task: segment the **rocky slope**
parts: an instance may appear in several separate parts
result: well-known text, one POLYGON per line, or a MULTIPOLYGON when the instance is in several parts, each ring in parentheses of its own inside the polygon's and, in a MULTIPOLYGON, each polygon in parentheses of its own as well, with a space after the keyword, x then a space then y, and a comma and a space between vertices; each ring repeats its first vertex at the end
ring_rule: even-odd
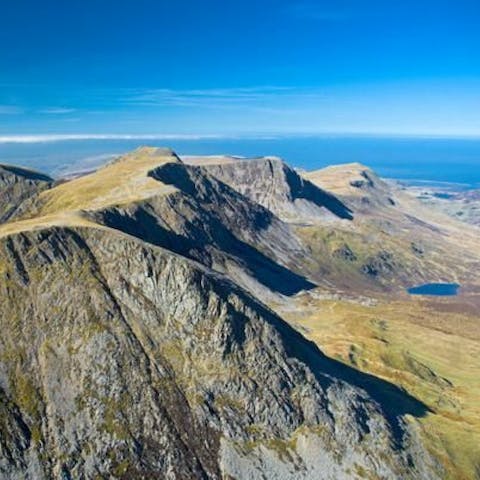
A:
POLYGON ((289 226, 282 222, 268 210, 248 199, 199 168, 176 163, 168 163, 150 171, 149 175, 157 181, 174 187, 175 191, 167 195, 153 196, 143 201, 97 211, 93 215, 95 221, 130 234, 200 262, 210 268, 229 273, 239 282, 254 292, 264 288, 287 295, 313 287, 313 283, 303 277, 300 265, 308 264, 308 253, 289 226))
POLYGON ((15 234, 2 239, 0 247, 3 282, 0 290, 2 327, 0 372, 2 441, 0 470, 4 478, 91 478, 95 476, 121 478, 262 478, 276 472, 275 478, 355 478, 362 471, 384 478, 434 478, 433 463, 419 444, 412 421, 404 420, 402 415, 425 416, 425 406, 393 387, 329 360, 279 318, 225 278, 165 250, 106 229, 57 228, 15 234))
POLYGON ((352 220, 351 211, 335 196, 319 188, 304 178, 278 158, 270 157, 247 160, 225 161, 217 163, 212 159, 203 167, 211 174, 238 191, 243 195, 268 209, 283 220, 295 223, 308 223, 333 218, 352 220))
MULTIPOLYGON (((168 150, 142 149, 96 172, 40 193, 16 221, 0 226, 0 411, 0 477, 5 478, 167 478, 304 479, 339 478, 442 478, 442 465, 425 450, 418 420, 430 414, 428 407, 394 385, 329 358, 253 295, 254 286, 286 295, 312 286, 295 264, 314 262, 292 228, 267 209, 199 167, 187 166, 168 150)), ((313 188, 295 180, 300 192, 313 188)), ((277 207, 286 198, 274 193, 277 207)))
MULTIPOLYGON (((288 264, 316 285, 333 286, 333 290, 351 290, 367 293, 371 291, 393 291, 429 281, 433 278, 439 281, 450 281, 453 271, 457 282, 468 282, 478 263, 478 255, 472 255, 467 241, 462 251, 464 262, 458 263, 459 248, 458 241, 462 236, 458 222, 451 223, 444 214, 437 218, 394 184, 381 179, 371 169, 359 164, 336 166, 301 175, 277 158, 269 157, 247 160, 230 157, 189 157, 185 159, 228 185, 242 195, 273 213, 299 238, 304 247, 304 257, 288 264)), ((476 242, 471 234, 470 241, 476 242)))
POLYGON ((4 165, 0 165, 0 223, 4 222, 15 217, 16 214, 22 209, 22 205, 29 199, 39 193, 43 190, 50 187, 53 181, 50 177, 33 171, 21 168, 4 165))
POLYGON ((290 294, 313 287, 313 283, 305 277, 310 273, 306 267, 314 262, 289 225, 283 222, 270 211, 247 198, 198 167, 183 164, 173 152, 163 149, 148 149, 144 148, 124 157, 92 174, 61 185, 36 198, 22 219, 30 221, 37 217, 48 219, 75 215, 85 222, 111 227, 198 261, 215 270, 229 273, 244 286, 255 292, 290 294))
POLYGON ((405 191, 413 196, 429 207, 441 211, 458 220, 476 226, 480 226, 480 190, 476 189, 458 191, 453 188, 434 188, 409 186, 404 188, 405 191))

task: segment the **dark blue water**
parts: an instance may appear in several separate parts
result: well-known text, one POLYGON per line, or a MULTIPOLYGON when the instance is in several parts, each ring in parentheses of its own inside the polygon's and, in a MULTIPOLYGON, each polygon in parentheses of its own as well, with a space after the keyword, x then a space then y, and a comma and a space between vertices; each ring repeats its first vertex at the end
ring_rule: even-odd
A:
POLYGON ((455 283, 431 283, 410 288, 407 290, 409 294, 414 295, 440 296, 454 296, 458 294, 459 285, 455 283))
POLYGON ((453 198, 455 195, 447 193, 446 193, 440 192, 442 193, 434 193, 433 196, 440 199, 444 199, 447 200, 453 198))
POLYGON ((0 144, 0 162, 18 164, 42 170, 51 174, 57 174, 67 170, 89 168, 105 161, 112 156, 124 153, 144 144, 155 146, 169 146, 182 155, 228 154, 246 156, 276 155, 282 157, 291 165, 309 170, 321 168, 328 165, 355 162, 360 162, 369 166, 385 177, 423 182, 451 182, 461 184, 465 187, 480 187, 480 139, 390 138, 326 136, 305 137, 290 137, 182 140, 75 140, 46 143, 22 144, 0 144))

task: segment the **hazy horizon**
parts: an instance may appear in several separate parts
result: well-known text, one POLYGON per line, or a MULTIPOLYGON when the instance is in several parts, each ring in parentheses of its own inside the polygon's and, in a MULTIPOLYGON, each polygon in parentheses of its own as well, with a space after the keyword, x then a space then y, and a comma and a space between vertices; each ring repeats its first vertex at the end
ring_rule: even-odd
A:
POLYGON ((409 181, 432 182, 436 184, 456 184, 460 188, 480 188, 480 171, 476 166, 480 157, 480 139, 385 136, 310 135, 306 136, 199 137, 158 137, 94 139, 61 140, 38 142, 0 143, 0 163, 8 163, 33 168, 55 176, 61 176, 69 173, 94 169, 116 157, 144 145, 170 147, 180 155, 230 155, 253 157, 272 155, 280 157, 293 166, 307 170, 315 170, 329 165, 359 162, 372 168, 381 176, 409 181))

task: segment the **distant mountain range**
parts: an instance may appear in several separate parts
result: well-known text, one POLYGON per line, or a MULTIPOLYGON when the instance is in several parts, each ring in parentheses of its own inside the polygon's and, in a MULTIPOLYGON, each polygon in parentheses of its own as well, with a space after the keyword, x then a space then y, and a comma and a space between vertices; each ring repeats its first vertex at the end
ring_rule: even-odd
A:
POLYGON ((0 479, 154 478, 183 479, 322 479, 359 478, 406 479, 478 478, 480 434, 480 343, 478 312, 480 308, 480 239, 478 227, 459 221, 431 202, 427 204, 412 190, 379 178, 371 169, 356 163, 309 172, 296 171, 278 158, 179 157, 169 149, 142 147, 92 172, 61 180, 18 167, 0 165, 0 479), (411 298, 406 288, 434 281, 459 283, 461 295, 450 298, 411 298))

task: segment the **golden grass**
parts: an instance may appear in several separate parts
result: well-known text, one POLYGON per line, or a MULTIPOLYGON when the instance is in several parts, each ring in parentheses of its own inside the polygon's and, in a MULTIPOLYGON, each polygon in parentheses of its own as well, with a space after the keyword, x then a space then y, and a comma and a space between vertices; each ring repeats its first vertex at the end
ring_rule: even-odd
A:
POLYGON ((85 226, 101 228, 101 226, 91 221, 77 212, 62 212, 54 214, 50 214, 43 216, 0 225, 0 238, 3 237, 27 231, 40 230, 51 227, 60 226, 66 227, 85 226))
POLYGON ((341 195, 358 196, 363 195, 362 190, 352 187, 349 182, 352 180, 366 180, 361 176, 361 172, 367 171, 374 175, 372 171, 367 167, 359 163, 348 163, 350 164, 334 165, 318 170, 303 173, 302 175, 313 183, 335 195, 341 195))
POLYGON ((175 189, 147 176, 149 171, 165 163, 178 161, 177 157, 163 150, 158 153, 156 149, 147 148, 143 147, 129 154, 112 164, 106 166, 89 175, 84 176, 58 186, 41 194, 40 199, 43 204, 40 215, 45 215, 61 211, 82 210, 94 210, 113 205, 118 205, 140 200, 156 195, 169 193, 175 189))
POLYGON ((92 211, 115 205, 122 205, 148 198, 152 196, 163 195, 175 191, 174 187, 162 183, 148 176, 148 172, 157 167, 169 162, 179 162, 178 157, 168 150, 143 147, 90 174, 59 185, 40 194, 38 199, 39 209, 34 213, 34 217, 0 225, 0 237, 26 231, 42 229, 54 226, 87 226, 101 228, 101 226, 86 218, 81 212, 92 211))
MULTIPOLYGON (((473 249, 476 255, 480 257, 480 228, 466 224, 442 212, 422 203, 410 192, 380 178, 369 168, 359 163, 330 166, 322 169, 304 173, 303 176, 318 186, 339 197, 348 204, 353 200, 357 201, 359 197, 367 197, 374 202, 392 196, 395 203, 394 208, 387 208, 373 204, 364 208, 360 217, 363 222, 369 222, 373 219, 381 219, 389 221, 403 227, 405 234, 420 230, 419 225, 412 219, 417 219, 423 222, 423 229, 434 228, 430 232, 430 239, 441 238, 445 243, 449 243, 454 248, 473 249), (356 188, 351 185, 351 180, 366 180, 361 174, 363 171, 367 171, 370 177, 375 183, 375 187, 368 189, 356 188)), ((353 224, 357 224, 359 219, 355 218, 353 224)))
POLYGON ((312 340, 328 355, 404 388, 412 395, 426 404, 433 412, 420 420, 427 447, 443 462, 449 479, 474 479, 480 460, 480 348, 479 319, 477 315, 443 312, 433 308, 429 303, 413 297, 407 300, 381 301, 376 305, 369 306, 343 301, 311 299, 306 295, 296 300, 298 309, 278 310, 283 316, 312 340))

